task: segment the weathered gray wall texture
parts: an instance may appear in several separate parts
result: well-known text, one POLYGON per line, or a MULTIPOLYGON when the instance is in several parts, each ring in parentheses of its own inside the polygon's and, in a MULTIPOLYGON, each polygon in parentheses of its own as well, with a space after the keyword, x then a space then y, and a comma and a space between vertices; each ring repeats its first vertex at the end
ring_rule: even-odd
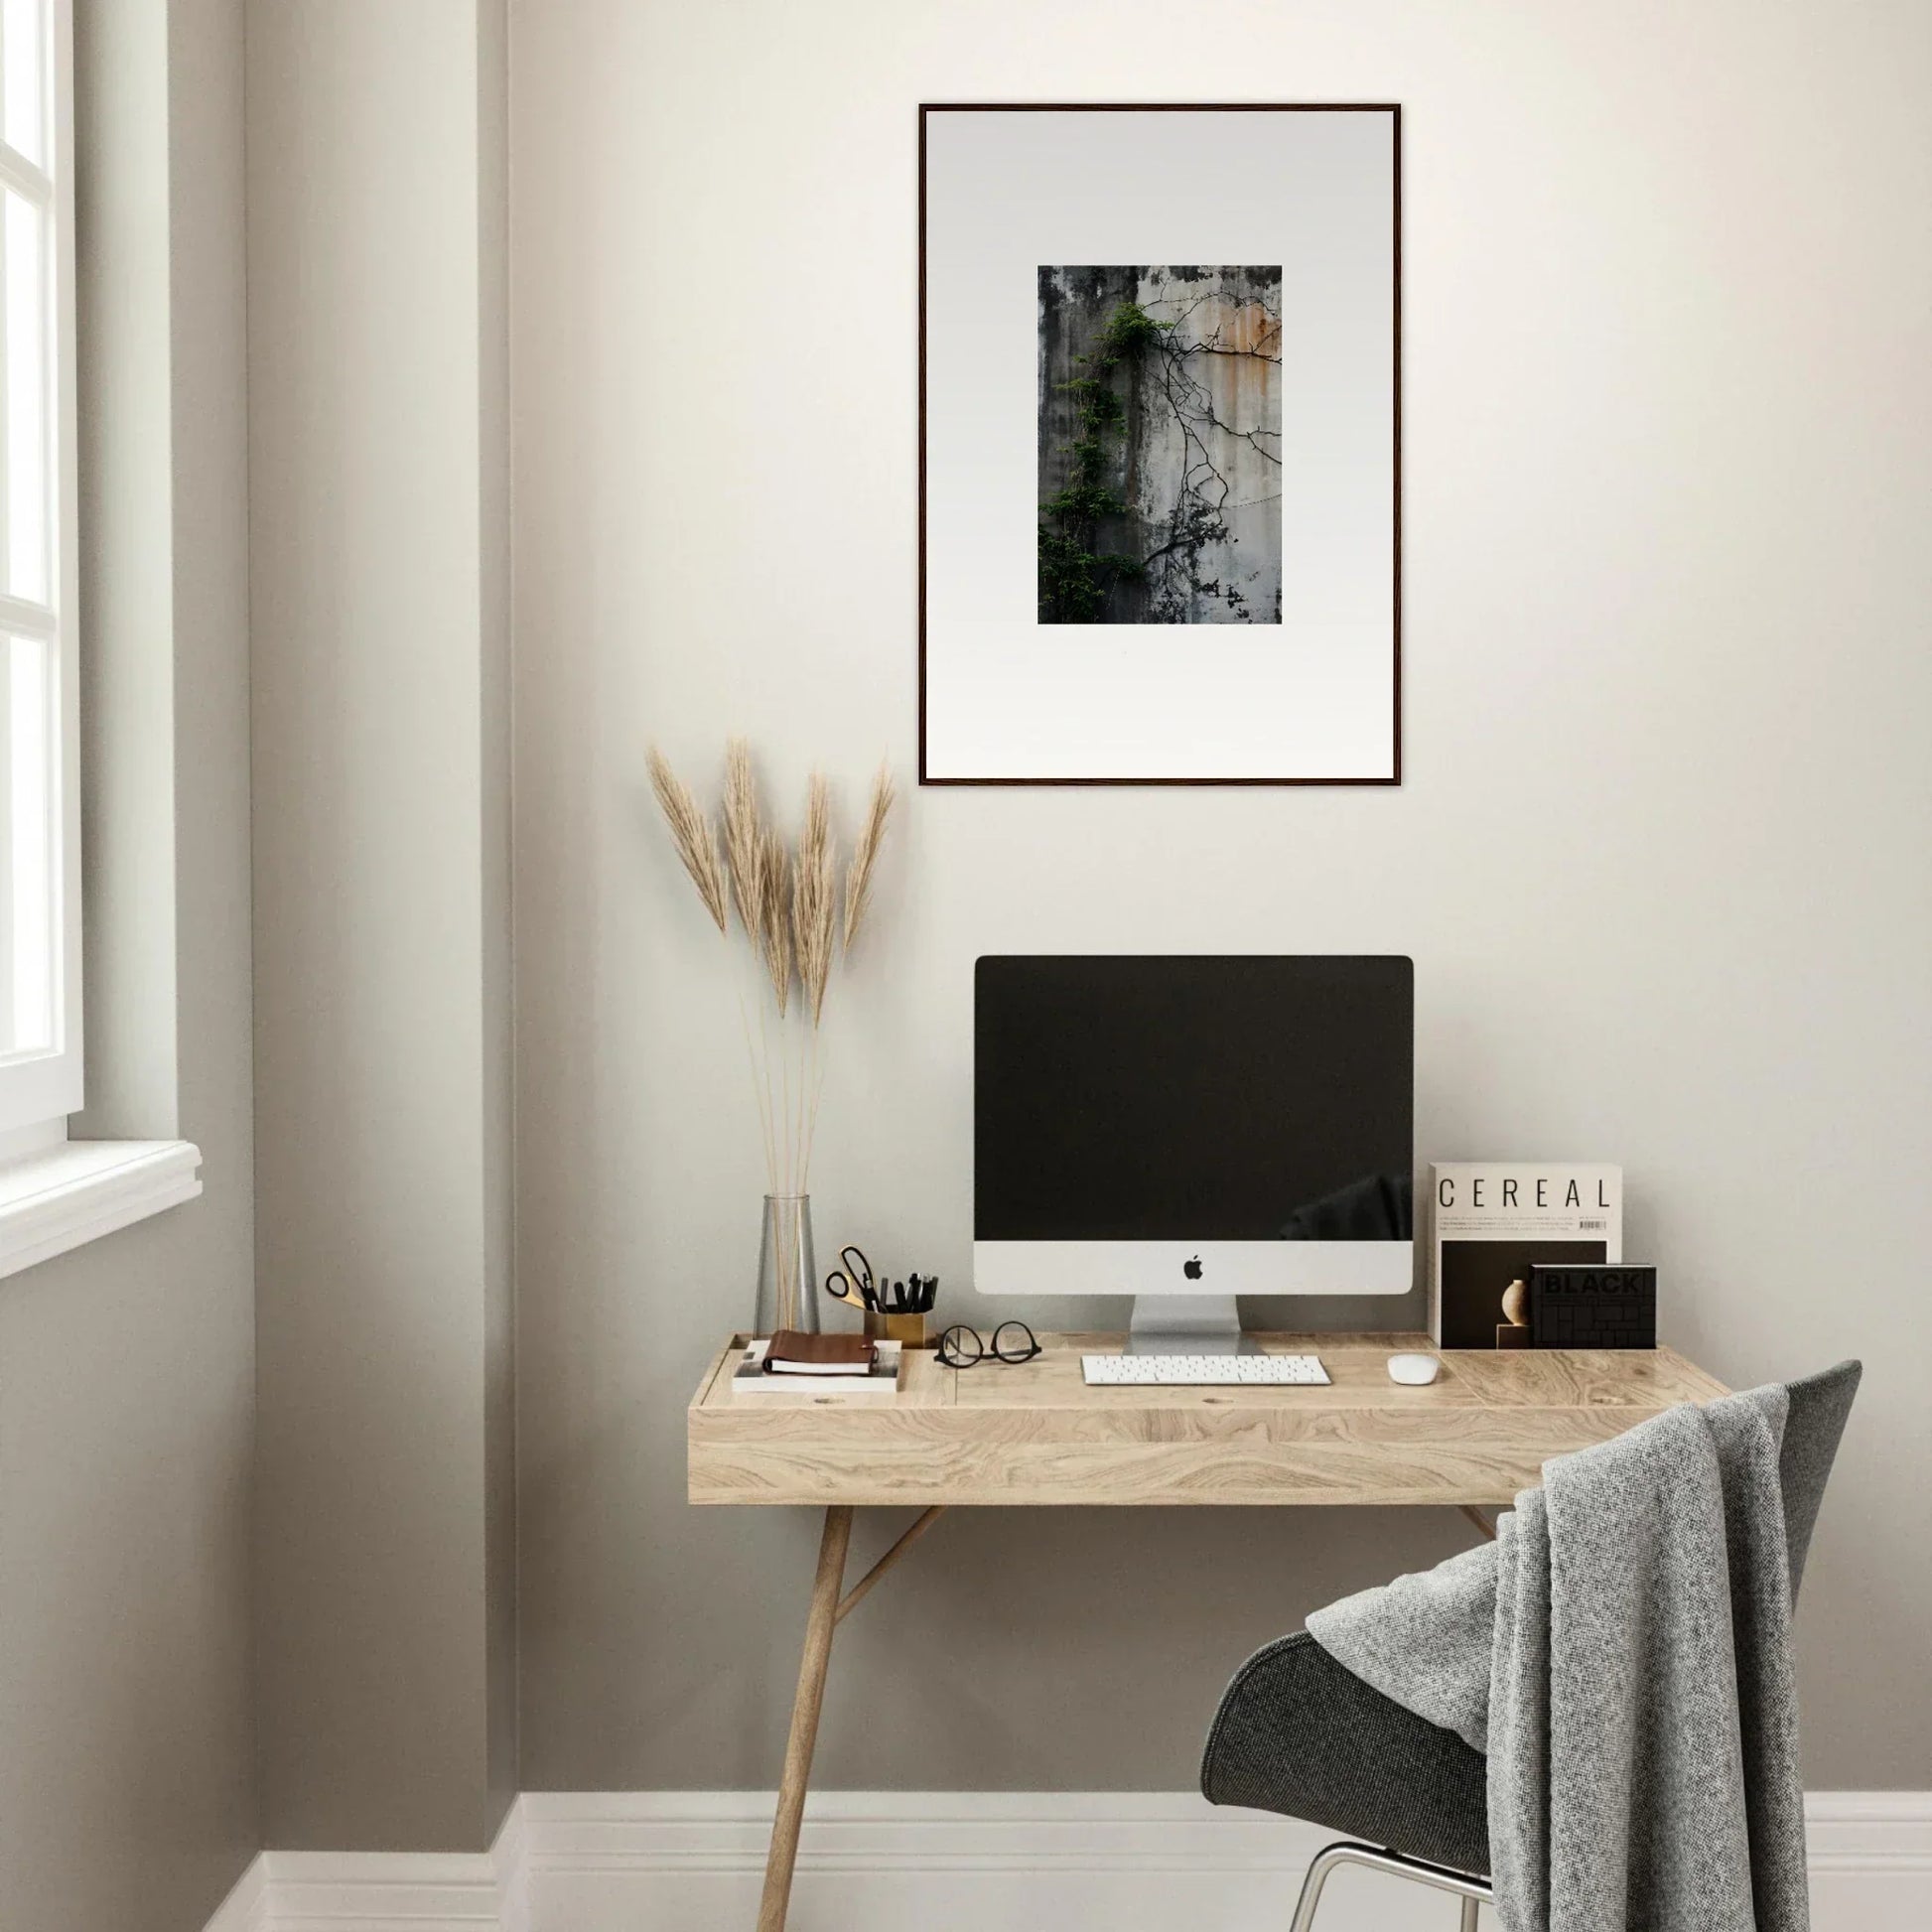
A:
POLYGON ((1038 417, 1041 621, 1138 624, 1279 624, 1282 616, 1281 267, 1165 265, 1039 268, 1038 417))
MULTIPOLYGON (((813 1177, 821 1253, 856 1237, 880 1265, 937 1272, 948 1316, 1121 1321, 1125 1304, 980 1303, 970 1281, 972 963, 985 950, 1402 951, 1418 966, 1418 1155, 1618 1158, 1630 1182, 1628 1253, 1665 1266, 1664 1337, 1739 1386, 1861 1352, 1868 1371, 1815 1545, 1798 1625, 1808 1782, 1827 1789, 1932 1788, 1932 1704, 1924 1676, 1932 1332, 1921 1289, 1930 1090, 1932 555, 1931 398, 1932 160, 1919 78, 1932 67, 1932 12, 1914 0, 1721 0, 1629 10, 1571 0, 1469 13, 1420 0, 1232 0, 1212 35, 1177 34, 1172 6, 1054 0, 696 7, 554 0, 513 10, 520 1597, 525 1787, 770 1787, 779 1763, 817 1534, 808 1511, 692 1509, 684 1502, 684 1409, 704 1361, 752 1305, 762 1177, 739 1018, 722 952, 653 817, 642 761, 653 737, 694 775, 743 730, 782 799, 821 761, 856 794, 883 749, 904 778, 915 759, 916 100, 1225 97, 1231 48, 1257 92, 1405 103, 1404 784, 1398 789, 908 788, 881 868, 874 925, 836 997, 813 1177)), ((839 1632, 819 1750, 828 1788, 1186 1788, 1217 1692, 1246 1652, 1327 1599, 1467 1545, 1452 1511, 954 1511, 839 1632)), ((1417 1326, 1414 1298, 1255 1309, 1280 1319, 1417 1326)), ((1032 449, 1033 287, 1020 290, 1018 447, 1032 449)), ((1163 638, 1175 654, 1290 646, 1285 633, 1163 638)), ((1094 674, 1146 636, 1097 636, 1094 674)), ((904 1517, 860 1526, 860 1566, 904 1517)), ((1169 237, 1107 253, 1187 260, 1169 237)))

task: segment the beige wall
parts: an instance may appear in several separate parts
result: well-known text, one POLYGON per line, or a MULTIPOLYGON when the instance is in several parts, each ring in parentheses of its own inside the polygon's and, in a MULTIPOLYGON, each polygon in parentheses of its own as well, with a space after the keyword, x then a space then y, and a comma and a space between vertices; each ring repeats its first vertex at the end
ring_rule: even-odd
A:
MULTIPOLYGON (((1928 555, 1932 157, 1922 115, 1932 19, 1918 4, 1487 5, 1233 0, 1209 35, 1175 33, 1170 6, 873 1, 702 8, 556 0, 513 17, 518 1214, 523 1783, 536 1787, 768 1785, 777 1764, 815 1529, 801 1514, 691 1511, 682 1503, 682 1408, 703 1359, 750 1308, 760 1177, 733 1000, 714 980, 716 947, 649 814, 641 756, 654 735, 694 769, 743 729, 788 796, 815 759, 856 782, 882 751, 914 763, 914 103, 921 98, 1397 99, 1405 103, 1406 785, 1390 792, 968 791, 911 795, 884 873, 875 946, 836 1025, 815 1187, 820 1237, 936 1271, 968 1314, 970 968, 1001 949, 1392 949, 1417 958, 1421 1157, 1598 1156, 1626 1164, 1633 1251, 1665 1266, 1667 1337, 1739 1384, 1862 1353, 1866 1389, 1820 1533, 1803 1623, 1809 1781, 1829 1788, 1932 1785, 1932 1714, 1916 1667, 1932 1586, 1921 1213, 1932 1081, 1928 555)), ((820 1747, 826 1783, 871 1786, 1184 1786, 1217 1689, 1245 1651, 1335 1593, 1448 1554, 1466 1532, 1442 1514, 960 1514, 845 1632, 820 1747)))
POLYGON ((241 11, 236 0, 83 0, 77 9, 83 704, 86 715, 88 1132, 190 1136, 204 1152, 202 1198, 0 1283, 0 1925, 46 1932, 201 1927, 258 1846, 250 1684, 249 1522, 252 1381, 245 431, 243 383, 241 11))
POLYGON ((284 0, 250 12, 248 41, 248 241, 260 1425, 258 1589, 265 1836, 275 1848, 472 1849, 488 1844, 514 1791, 507 863, 508 792, 503 289, 503 7, 467 0, 284 0))

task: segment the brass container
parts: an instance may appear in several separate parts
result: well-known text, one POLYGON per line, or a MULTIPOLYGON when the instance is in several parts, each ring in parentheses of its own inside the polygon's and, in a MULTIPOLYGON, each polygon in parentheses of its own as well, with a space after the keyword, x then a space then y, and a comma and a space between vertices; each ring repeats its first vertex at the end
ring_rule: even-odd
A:
POLYGON ((926 1317, 924 1313, 893 1313, 868 1311, 864 1317, 865 1334, 876 1340, 895 1340, 909 1348, 923 1348, 926 1344, 926 1317))

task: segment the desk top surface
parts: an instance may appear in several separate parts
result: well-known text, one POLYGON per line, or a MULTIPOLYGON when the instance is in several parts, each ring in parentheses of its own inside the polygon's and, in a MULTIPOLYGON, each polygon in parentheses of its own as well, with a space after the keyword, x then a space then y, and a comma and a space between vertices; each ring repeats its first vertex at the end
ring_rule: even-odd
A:
POLYGON ((869 1505, 1503 1504, 1539 1481, 1542 1460, 1605 1440, 1675 1404, 1725 1394, 1724 1384, 1673 1351, 1443 1351, 1439 1380, 1422 1388, 1394 1385, 1385 1369, 1391 1353, 1439 1351, 1420 1333, 1259 1335, 1264 1351, 1315 1353, 1331 1377, 1330 1386, 1087 1387, 1079 1355, 1120 1349, 1119 1333, 1041 1334, 1042 1356, 1024 1364, 945 1368, 930 1351, 910 1351, 897 1396, 733 1396, 728 1379, 746 1339, 736 1335, 709 1364, 688 1411, 689 1499, 696 1504, 842 1503, 869 1505))

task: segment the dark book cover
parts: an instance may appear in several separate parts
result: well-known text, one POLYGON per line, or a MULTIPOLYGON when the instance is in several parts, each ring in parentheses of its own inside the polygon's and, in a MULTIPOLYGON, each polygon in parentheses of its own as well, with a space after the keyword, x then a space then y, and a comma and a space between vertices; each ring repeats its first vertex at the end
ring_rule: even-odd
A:
POLYGON ((1604 1262, 1606 1244, 1600 1239, 1586 1241, 1527 1240, 1460 1240, 1444 1242, 1442 1261, 1441 1348, 1493 1348, 1498 1346, 1497 1329, 1504 1324, 1503 1298, 1512 1281, 1527 1285, 1535 1262, 1604 1262))
POLYGON ((1560 1257, 1541 1257, 1529 1278, 1533 1345, 1540 1348, 1650 1349, 1656 1347, 1656 1267, 1642 1264, 1559 1265, 1560 1257))

